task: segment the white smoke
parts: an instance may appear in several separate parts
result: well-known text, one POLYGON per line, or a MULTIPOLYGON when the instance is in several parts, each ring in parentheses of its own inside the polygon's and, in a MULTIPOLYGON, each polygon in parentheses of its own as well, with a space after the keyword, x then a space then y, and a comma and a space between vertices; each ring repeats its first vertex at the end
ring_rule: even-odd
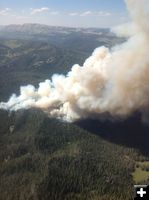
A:
POLYGON ((57 117, 69 121, 73 121, 93 115, 91 114, 98 115, 108 113, 112 116, 126 117, 137 110, 144 113, 144 118, 148 115, 146 110, 149 110, 149 22, 148 24, 149 16, 149 0, 126 0, 126 3, 130 12, 133 21, 130 26, 128 25, 117 29, 120 35, 130 35, 128 41, 121 45, 115 47, 110 50, 104 47, 97 48, 89 58, 85 62, 82 66, 74 65, 71 70, 66 76, 60 75, 55 75, 52 77, 52 81, 48 80, 40 84, 38 89, 31 85, 20 88, 20 96, 12 95, 8 102, 4 103, 5 102, 0 103, 0 108, 11 110, 26 109, 33 107, 41 108, 51 116, 57 117))

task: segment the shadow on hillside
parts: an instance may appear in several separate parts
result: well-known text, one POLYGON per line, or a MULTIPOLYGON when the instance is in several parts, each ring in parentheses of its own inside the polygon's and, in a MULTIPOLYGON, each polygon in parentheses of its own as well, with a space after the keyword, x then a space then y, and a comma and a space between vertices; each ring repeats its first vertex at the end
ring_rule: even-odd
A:
POLYGON ((149 156, 149 126, 142 124, 140 115, 135 115, 126 120, 117 122, 113 122, 107 121, 102 122, 98 120, 88 119, 77 122, 76 124, 80 127, 94 134, 98 135, 106 140, 107 140, 114 143, 124 145, 122 146, 132 147, 137 149, 146 156, 149 156))

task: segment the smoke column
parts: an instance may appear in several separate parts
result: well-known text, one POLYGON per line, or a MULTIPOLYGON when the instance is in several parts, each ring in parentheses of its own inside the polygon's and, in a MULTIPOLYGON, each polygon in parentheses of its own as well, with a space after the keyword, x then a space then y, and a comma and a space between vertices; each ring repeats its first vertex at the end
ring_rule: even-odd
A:
POLYGON ((125 0, 133 22, 129 24, 119 27, 115 30, 120 36, 129 35, 128 41, 109 50, 105 47, 97 48, 89 58, 85 62, 82 66, 74 65, 71 70, 66 76, 60 75, 53 75, 52 80, 45 80, 45 82, 39 83, 39 88, 35 88, 34 86, 30 85, 24 87, 20 87, 20 95, 17 97, 14 93, 11 97, 8 102, 0 102, 0 108, 11 110, 26 109, 33 107, 41 108, 51 116, 63 119, 69 121, 73 121, 95 115, 97 116, 106 113, 113 117, 126 117, 137 111, 141 112, 144 119, 148 118, 149 102, 149 22, 148 24, 149 16, 149 0, 125 0))

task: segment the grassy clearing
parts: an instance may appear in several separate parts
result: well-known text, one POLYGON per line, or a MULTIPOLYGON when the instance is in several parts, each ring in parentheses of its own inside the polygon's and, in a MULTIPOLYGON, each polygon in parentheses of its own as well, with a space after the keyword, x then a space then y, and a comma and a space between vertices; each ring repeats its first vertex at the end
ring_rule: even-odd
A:
POLYGON ((21 46, 22 44, 22 43, 16 40, 6 40, 8 41, 4 41, 4 45, 5 45, 10 48, 17 48, 21 46))
POLYGON ((141 168, 144 166, 148 167, 149 165, 149 161, 144 161, 146 162, 137 162, 136 164, 136 168, 134 172, 132 174, 133 178, 136 183, 142 182, 148 180, 149 176, 149 171, 146 171, 141 168))

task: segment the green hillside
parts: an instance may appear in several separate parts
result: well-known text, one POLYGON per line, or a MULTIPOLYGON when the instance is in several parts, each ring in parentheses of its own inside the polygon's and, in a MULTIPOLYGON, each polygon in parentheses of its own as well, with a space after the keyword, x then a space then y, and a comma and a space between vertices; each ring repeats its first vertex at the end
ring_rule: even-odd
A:
POLYGON ((66 74, 71 68, 74 63, 82 64, 88 55, 82 52, 82 53, 75 51, 54 46, 48 43, 39 41, 21 40, 0 40, 0 84, 1 88, 0 93, 0 101, 8 99, 13 92, 19 92, 20 85, 32 84, 37 86, 39 82, 43 81, 49 78, 49 80, 54 73, 61 73, 66 74))
POLYGON ((67 199, 71 200, 78 199, 83 200, 89 199, 123 200, 129 200, 133 194, 133 184, 134 184, 131 173, 134 171, 135 161, 138 157, 137 152, 132 148, 128 148, 109 142, 94 134, 83 129, 76 125, 62 122, 55 119, 50 119, 42 111, 33 109, 26 111, 21 111, 9 114, 5 111, 1 111, 0 132, 0 167, 0 190, 0 200, 20 200, 39 199, 48 200, 59 199, 63 200, 67 199))

